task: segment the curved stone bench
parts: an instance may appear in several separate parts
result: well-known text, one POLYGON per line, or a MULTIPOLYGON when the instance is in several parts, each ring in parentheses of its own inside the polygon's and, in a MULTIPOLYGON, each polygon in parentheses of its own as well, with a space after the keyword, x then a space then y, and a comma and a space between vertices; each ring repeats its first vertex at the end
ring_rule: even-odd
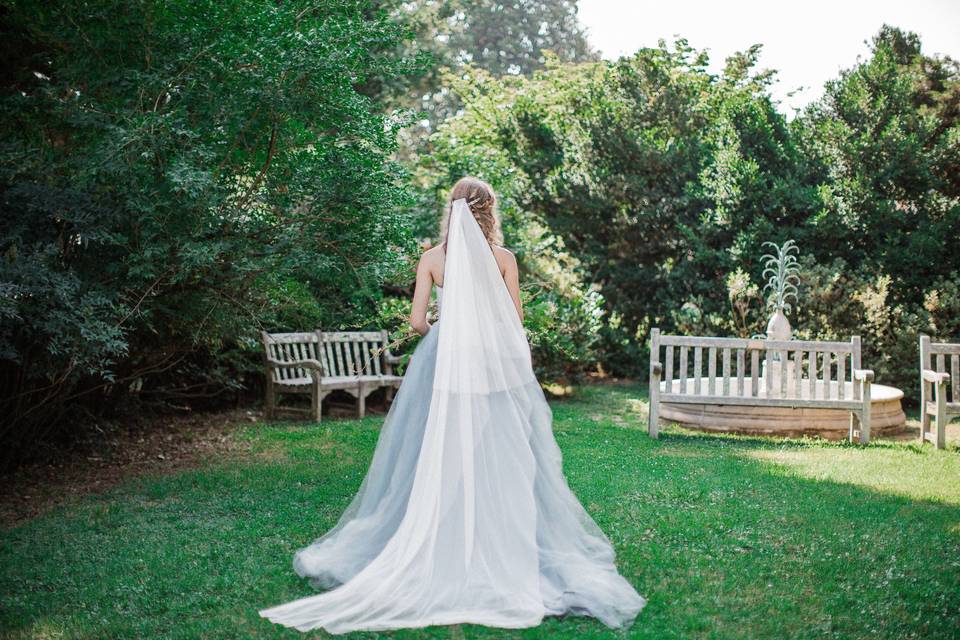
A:
MULTIPOLYGON (((666 409, 665 418, 672 412, 674 420, 731 431, 750 431, 751 424, 761 432, 802 433, 806 428, 805 419, 822 421, 826 415, 831 421, 822 431, 834 431, 835 420, 844 415, 848 439, 868 443, 871 438, 873 371, 861 367, 861 345, 859 335, 847 341, 792 341, 664 335, 655 327, 651 332, 650 355, 650 409, 648 428, 652 438, 658 435, 662 404, 666 409)), ((884 407, 884 419, 889 420, 889 407, 884 407)))
MULTIPOLYGON (((849 431, 849 410, 814 407, 795 407, 724 405, 705 403, 679 403, 661 402, 660 415, 661 420, 705 431, 789 437, 813 436, 834 440, 846 438, 849 431)), ((902 408, 903 391, 892 387, 874 383, 871 388, 871 424, 873 436, 887 436, 902 432, 905 428, 906 417, 902 408)), ((822 381, 816 381, 816 392, 823 396, 822 381)), ((847 397, 852 396, 852 385, 847 383, 847 397)), ((661 383, 661 393, 666 392, 666 383, 661 383)))

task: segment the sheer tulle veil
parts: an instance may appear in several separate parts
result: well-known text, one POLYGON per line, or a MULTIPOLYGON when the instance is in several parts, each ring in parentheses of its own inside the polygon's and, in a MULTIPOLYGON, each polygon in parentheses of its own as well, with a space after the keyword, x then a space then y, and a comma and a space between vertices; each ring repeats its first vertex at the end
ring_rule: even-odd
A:
POLYGON ((333 529, 294 556, 294 570, 330 591, 261 611, 269 620, 305 631, 322 627, 331 633, 461 623, 511 628, 537 626, 545 615, 575 614, 595 616, 613 628, 630 624, 645 602, 616 570, 612 546, 569 489, 562 473, 560 452, 552 435, 552 416, 532 369, 529 345, 491 248, 463 198, 453 202, 449 224, 441 316, 418 346, 381 433, 368 473, 356 497, 333 529))

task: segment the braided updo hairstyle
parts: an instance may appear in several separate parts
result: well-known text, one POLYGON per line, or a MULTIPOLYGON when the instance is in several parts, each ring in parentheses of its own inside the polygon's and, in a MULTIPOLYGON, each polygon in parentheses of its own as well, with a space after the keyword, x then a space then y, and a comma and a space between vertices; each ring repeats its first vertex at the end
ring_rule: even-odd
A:
POLYGON ((499 215, 497 211, 497 201, 495 193, 489 184, 475 177, 468 176, 460 179, 453 187, 442 226, 441 232, 445 247, 448 231, 449 219, 454 201, 462 198, 466 200, 469 207, 489 244, 494 245, 502 245, 503 239, 499 215))

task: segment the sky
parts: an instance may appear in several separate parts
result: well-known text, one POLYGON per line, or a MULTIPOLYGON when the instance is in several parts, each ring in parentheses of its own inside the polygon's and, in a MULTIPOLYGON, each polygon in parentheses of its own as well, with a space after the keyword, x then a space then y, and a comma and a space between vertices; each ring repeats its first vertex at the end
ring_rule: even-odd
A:
POLYGON ((696 49, 710 52, 710 72, 721 72, 726 56, 759 42, 763 47, 758 66, 778 70, 777 81, 772 88, 773 97, 779 101, 781 111, 789 115, 821 96, 824 81, 837 77, 840 70, 852 66, 869 51, 866 42, 886 23, 920 34, 924 54, 944 54, 960 60, 960 0, 807 0, 803 3, 750 0, 579 0, 579 15, 588 32, 589 41, 607 59, 615 59, 647 46, 655 46, 660 38, 672 43, 676 36, 682 36, 696 49))

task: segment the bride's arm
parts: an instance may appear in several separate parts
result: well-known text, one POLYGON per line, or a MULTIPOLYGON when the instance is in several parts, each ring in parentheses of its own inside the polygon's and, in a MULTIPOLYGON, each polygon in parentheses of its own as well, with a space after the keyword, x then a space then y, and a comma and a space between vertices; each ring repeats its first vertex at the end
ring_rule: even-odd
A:
POLYGON ((520 297, 519 284, 519 271, 517 261, 515 256, 512 252, 506 251, 506 256, 503 275, 508 291, 514 303, 521 322, 522 324, 524 316, 520 297))
POLYGON ((427 321, 427 311, 433 280, 430 269, 428 257, 425 253, 418 263, 415 288, 409 321, 412 328, 421 335, 426 335, 430 329, 430 325, 427 321))

